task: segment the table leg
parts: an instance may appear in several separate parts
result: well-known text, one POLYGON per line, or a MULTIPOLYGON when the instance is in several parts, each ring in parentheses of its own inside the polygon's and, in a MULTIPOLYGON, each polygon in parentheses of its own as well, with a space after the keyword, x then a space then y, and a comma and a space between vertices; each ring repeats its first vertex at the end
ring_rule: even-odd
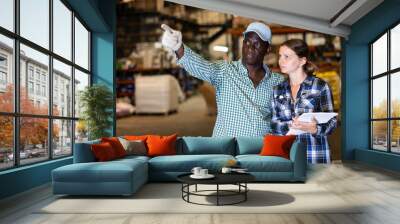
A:
POLYGON ((187 197, 187 201, 190 202, 189 198, 190 192, 190 184, 188 184, 187 187, 187 192, 188 190, 187 197))
POLYGON ((248 193, 247 185, 247 181, 245 184, 245 201, 247 201, 247 191, 248 193))
POLYGON ((217 184, 217 206, 219 206, 219 184, 217 184))
POLYGON ((181 189, 182 199, 184 199, 184 185, 182 182, 181 189))

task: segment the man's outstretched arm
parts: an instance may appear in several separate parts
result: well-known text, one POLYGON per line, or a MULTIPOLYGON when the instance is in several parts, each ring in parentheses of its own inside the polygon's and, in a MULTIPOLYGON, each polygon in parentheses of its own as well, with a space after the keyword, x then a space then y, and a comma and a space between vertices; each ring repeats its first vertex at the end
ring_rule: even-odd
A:
POLYGON ((210 62, 206 60, 201 56, 192 51, 191 49, 182 43, 182 35, 180 31, 174 30, 168 26, 163 23, 161 27, 164 31, 162 38, 162 45, 167 48, 170 49, 176 53, 178 60, 178 65, 182 66, 190 74, 195 77, 208 82, 217 87, 220 80, 220 75, 223 68, 225 62, 222 61, 218 62, 210 62))

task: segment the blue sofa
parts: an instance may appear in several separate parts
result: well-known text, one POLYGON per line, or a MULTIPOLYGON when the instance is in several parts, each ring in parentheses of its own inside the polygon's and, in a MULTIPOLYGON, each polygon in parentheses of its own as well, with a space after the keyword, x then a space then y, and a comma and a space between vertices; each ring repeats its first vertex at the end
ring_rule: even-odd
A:
POLYGON ((104 162, 96 162, 91 150, 90 145, 100 141, 93 141, 75 144, 75 149, 73 159, 75 163, 52 170, 52 185, 54 194, 83 195, 132 195, 142 186, 149 181, 155 182, 168 181, 175 181, 178 175, 189 172, 194 167, 199 166, 208 169, 212 172, 218 172, 230 160, 234 158, 242 168, 247 168, 249 172, 255 176, 256 181, 265 182, 304 182, 306 178, 306 150, 303 144, 296 141, 292 146, 290 153, 290 159, 272 156, 259 156, 263 143, 263 137, 214 138, 210 137, 182 137, 177 140, 176 149, 178 155, 152 157, 140 156, 128 156, 121 159, 104 162))

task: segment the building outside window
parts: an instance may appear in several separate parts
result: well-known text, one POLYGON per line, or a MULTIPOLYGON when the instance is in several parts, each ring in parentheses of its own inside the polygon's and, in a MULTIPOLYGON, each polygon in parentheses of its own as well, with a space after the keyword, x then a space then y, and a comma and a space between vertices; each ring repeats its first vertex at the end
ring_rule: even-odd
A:
POLYGON ((7 75, 4 71, 0 70, 0 92, 5 92, 7 87, 7 75))
POLYGON ((53 97, 54 102, 52 103, 57 103, 58 101, 58 89, 55 89, 54 92, 54 99, 53 97))

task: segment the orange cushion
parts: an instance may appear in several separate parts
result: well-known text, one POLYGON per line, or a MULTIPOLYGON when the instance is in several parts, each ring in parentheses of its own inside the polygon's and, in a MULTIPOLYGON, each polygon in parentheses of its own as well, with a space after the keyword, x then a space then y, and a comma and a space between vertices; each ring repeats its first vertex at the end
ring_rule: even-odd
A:
POLYGON ((130 141, 134 141, 139 140, 145 142, 148 136, 147 135, 143 135, 141 136, 124 136, 125 139, 130 141))
POLYGON ((118 159, 119 158, 126 156, 126 150, 125 150, 117 137, 103 137, 101 140, 101 142, 109 142, 112 147, 118 159))
POLYGON ((176 144, 177 134, 172 134, 174 135, 166 136, 150 135, 147 137, 148 155, 152 157, 156 156, 167 155, 175 155, 176 153, 176 144))
POLYGON ((91 145, 91 149, 97 161, 107 161, 112 160, 117 158, 111 144, 108 142, 104 142, 97 144, 93 144, 91 145))
POLYGON ((285 136, 265 135, 263 142, 263 147, 260 153, 260 155, 265 156, 278 156, 283 157, 289 159, 290 151, 290 149, 292 145, 296 138, 297 137, 293 135, 285 136))

